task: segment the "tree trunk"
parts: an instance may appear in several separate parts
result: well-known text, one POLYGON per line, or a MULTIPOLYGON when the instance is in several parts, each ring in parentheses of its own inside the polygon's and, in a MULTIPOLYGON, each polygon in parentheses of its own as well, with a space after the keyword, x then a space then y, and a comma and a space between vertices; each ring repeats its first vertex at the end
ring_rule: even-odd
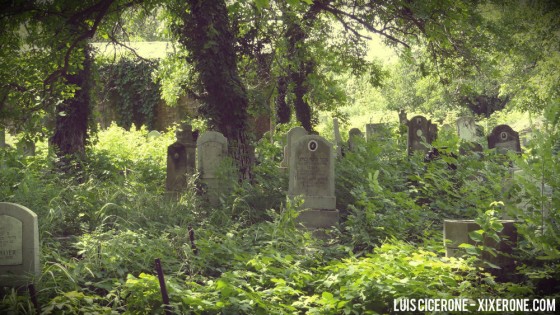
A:
POLYGON ((90 91, 91 83, 90 78, 91 62, 91 58, 87 44, 83 44, 83 49, 84 55, 83 68, 74 74, 65 75, 66 83, 76 85, 77 87, 74 97, 66 100, 61 104, 56 107, 56 123, 54 135, 50 138, 50 144, 54 146, 56 151, 57 156, 62 157, 78 158, 80 159, 85 157, 85 146, 87 138, 87 134, 88 120, 90 112, 90 91))
POLYGON ((248 131, 248 99, 247 92, 239 77, 234 46, 235 38, 231 30, 226 6, 224 0, 188 0, 189 9, 182 15, 184 26, 180 31, 180 42, 190 51, 195 68, 206 91, 204 99, 206 105, 201 112, 209 121, 211 127, 221 132, 228 140, 230 154, 237 163, 240 179, 252 179, 252 166, 254 162, 254 153, 248 131))
MULTIPOLYGON (((288 40, 288 52, 287 50, 288 60, 292 61, 288 69, 290 81, 294 84, 293 90, 294 96, 294 107, 296 114, 296 119, 300 122, 301 126, 309 132, 313 132, 312 113, 310 105, 305 99, 305 95, 308 91, 308 87, 306 81, 308 75, 315 71, 315 63, 312 56, 308 53, 305 47, 305 41, 309 35, 302 29, 302 24, 307 27, 311 26, 321 11, 319 1, 311 5, 301 21, 297 17, 286 15, 284 21, 287 25, 286 35, 288 40)), ((325 1, 327 4, 329 1, 325 1)))
POLYGON ((275 102, 276 106, 276 113, 277 123, 282 124, 289 123, 291 116, 291 109, 286 102, 286 98, 288 87, 287 78, 283 76, 280 76, 277 81, 277 94, 275 102))

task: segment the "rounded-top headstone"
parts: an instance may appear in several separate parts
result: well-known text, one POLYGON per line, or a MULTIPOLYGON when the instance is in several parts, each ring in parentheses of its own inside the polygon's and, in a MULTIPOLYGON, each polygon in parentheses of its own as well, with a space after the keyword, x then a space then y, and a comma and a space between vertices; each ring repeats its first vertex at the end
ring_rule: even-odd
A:
POLYGON ((23 206, 14 203, 0 202, 0 287, 5 286, 19 287, 27 284, 35 277, 40 276, 39 255, 39 246, 38 223, 37 216, 34 212, 23 206))
POLYGON ((519 134, 515 131, 508 125, 499 125, 495 127, 487 138, 488 142, 488 149, 496 148, 499 153, 506 153, 507 151, 511 151, 521 153, 521 148, 520 143, 519 134))

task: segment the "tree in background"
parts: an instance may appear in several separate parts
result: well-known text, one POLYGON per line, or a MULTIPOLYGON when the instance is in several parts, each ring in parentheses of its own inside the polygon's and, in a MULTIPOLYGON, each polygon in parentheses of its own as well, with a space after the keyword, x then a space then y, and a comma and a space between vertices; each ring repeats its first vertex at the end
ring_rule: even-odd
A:
POLYGON ((54 115, 55 124, 50 141, 59 157, 68 156, 84 158, 90 112, 91 62, 88 42, 100 29, 108 16, 117 15, 125 8, 138 3, 134 1, 120 3, 116 0, 103 0, 101 1, 43 1, 39 2, 21 1, 9 1, 2 5, 3 11, 0 15, 0 24, 3 30, 0 42, 6 45, 2 50, 2 58, 0 95, 2 100, 0 112, 15 122, 22 121, 25 129, 28 133, 50 132, 42 128, 43 116, 54 115))

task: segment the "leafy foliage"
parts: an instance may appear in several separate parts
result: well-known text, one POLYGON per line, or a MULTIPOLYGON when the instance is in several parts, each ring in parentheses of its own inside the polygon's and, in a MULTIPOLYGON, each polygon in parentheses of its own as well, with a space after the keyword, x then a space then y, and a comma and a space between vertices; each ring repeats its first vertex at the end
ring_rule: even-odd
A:
POLYGON ((127 58, 120 58, 117 63, 103 62, 98 66, 98 85, 100 90, 98 93, 101 97, 100 101, 109 104, 114 104, 116 113, 116 121, 118 125, 128 129, 134 124, 137 126, 146 125, 148 128, 153 129, 155 114, 155 109, 160 100, 160 87, 158 82, 154 82, 152 73, 157 66, 157 62, 148 60, 127 58))

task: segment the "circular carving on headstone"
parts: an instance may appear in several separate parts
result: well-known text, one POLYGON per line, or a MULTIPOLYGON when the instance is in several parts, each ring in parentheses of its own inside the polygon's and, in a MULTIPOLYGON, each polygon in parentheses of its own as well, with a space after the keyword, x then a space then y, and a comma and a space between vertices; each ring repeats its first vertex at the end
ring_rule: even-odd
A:
POLYGON ((308 147, 309 151, 313 152, 317 150, 318 146, 318 145, 317 141, 313 140, 312 140, 308 142, 308 147))
POLYGON ((423 133, 421 129, 418 129, 416 132, 417 136, 420 137, 424 134, 423 133))
POLYGON ((505 132, 501 132, 500 134, 500 138, 502 141, 506 141, 508 138, 508 134, 505 132))
POLYGON ((174 159, 178 159, 179 157, 179 153, 174 153, 173 156, 174 159))

